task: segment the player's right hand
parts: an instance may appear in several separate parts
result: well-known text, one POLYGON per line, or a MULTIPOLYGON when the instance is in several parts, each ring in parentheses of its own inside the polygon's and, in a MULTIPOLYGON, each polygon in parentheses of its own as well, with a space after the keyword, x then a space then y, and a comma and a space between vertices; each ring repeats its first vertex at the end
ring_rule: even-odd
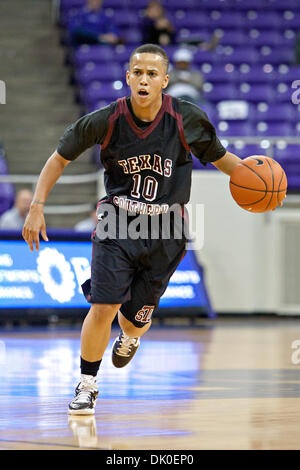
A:
POLYGON ((45 220, 43 212, 37 211, 31 209, 27 216, 23 227, 22 236, 29 246, 31 253, 34 249, 34 243, 37 251, 39 250, 39 233, 41 232, 42 237, 45 241, 49 241, 47 236, 45 220))

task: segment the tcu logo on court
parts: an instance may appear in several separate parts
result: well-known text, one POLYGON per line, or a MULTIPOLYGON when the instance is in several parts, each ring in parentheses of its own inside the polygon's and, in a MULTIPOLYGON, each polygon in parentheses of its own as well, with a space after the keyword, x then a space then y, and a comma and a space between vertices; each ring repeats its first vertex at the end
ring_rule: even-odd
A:
POLYGON ((145 305, 137 312, 135 316, 135 320, 143 323, 147 323, 150 322, 155 306, 151 306, 145 305))

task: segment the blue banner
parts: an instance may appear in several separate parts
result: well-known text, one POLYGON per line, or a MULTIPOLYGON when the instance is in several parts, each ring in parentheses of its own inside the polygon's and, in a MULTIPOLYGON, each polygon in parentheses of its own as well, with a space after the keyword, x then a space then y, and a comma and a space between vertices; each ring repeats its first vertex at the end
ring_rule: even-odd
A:
MULTIPOLYGON (((41 242, 39 251, 30 252, 27 243, 20 241, 0 241, 0 308, 61 308, 85 308, 89 306, 81 290, 81 284, 90 277, 90 264, 92 252, 92 246, 91 242, 70 241, 66 242, 54 241, 50 243, 41 242)), ((202 277, 202 270, 198 263, 192 250, 186 254, 170 281, 169 285, 160 302, 160 307, 210 307, 202 277)))

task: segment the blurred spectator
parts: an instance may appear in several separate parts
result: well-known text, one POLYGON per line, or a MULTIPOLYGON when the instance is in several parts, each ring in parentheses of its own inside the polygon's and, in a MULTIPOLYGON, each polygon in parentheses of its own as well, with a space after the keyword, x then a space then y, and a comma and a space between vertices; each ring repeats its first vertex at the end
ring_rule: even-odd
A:
POLYGON ((175 34, 174 27, 165 15, 164 9, 160 2, 154 0, 149 3, 147 8, 145 12, 145 16, 142 22, 141 29, 143 37, 143 43, 147 43, 158 44, 164 46, 174 43, 175 39, 175 34))
POLYGON ((193 45, 198 46, 199 49, 205 51, 211 51, 215 50, 220 41, 221 37, 219 33, 215 31, 209 40, 205 40, 201 34, 202 33, 199 33, 193 34, 183 40, 179 40, 178 42, 183 45, 193 45))
POLYGON ((119 41, 119 32, 117 27, 113 22, 112 18, 107 17, 102 9, 103 0, 87 0, 85 5, 72 20, 72 24, 70 28, 71 42, 74 47, 76 47, 82 44, 117 44, 119 41))
POLYGON ((199 48, 199 49, 204 50, 215 50, 215 49, 219 43, 221 37, 218 32, 214 32, 210 40, 208 41, 202 41, 200 40, 198 44, 199 48))
POLYGON ((96 213, 97 208, 97 204, 95 204, 92 208, 89 217, 79 222, 74 226, 74 230, 78 232, 80 231, 83 232, 92 232, 95 228, 97 224, 98 221, 96 213))
POLYGON ((26 217, 29 211, 32 200, 33 194, 30 190, 26 189, 22 189, 17 193, 14 206, 3 214, 0 219, 0 229, 9 229, 22 230, 26 217))
POLYGON ((193 55, 188 49, 182 48, 176 51, 173 57, 174 69, 169 72, 169 84, 166 90, 166 92, 175 97, 184 99, 193 103, 197 104, 203 101, 202 94, 202 89, 204 81, 202 74, 197 70, 192 69, 193 55))

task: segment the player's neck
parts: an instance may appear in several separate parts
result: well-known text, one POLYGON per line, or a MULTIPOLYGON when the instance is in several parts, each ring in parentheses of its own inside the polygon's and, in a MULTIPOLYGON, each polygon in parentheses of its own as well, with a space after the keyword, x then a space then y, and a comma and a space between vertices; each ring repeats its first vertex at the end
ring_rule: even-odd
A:
POLYGON ((160 98, 156 103, 146 108, 140 107, 135 101, 131 95, 130 99, 131 103, 133 112, 137 118, 143 121, 147 122, 151 122, 154 120, 158 113, 162 105, 162 95, 160 98))

